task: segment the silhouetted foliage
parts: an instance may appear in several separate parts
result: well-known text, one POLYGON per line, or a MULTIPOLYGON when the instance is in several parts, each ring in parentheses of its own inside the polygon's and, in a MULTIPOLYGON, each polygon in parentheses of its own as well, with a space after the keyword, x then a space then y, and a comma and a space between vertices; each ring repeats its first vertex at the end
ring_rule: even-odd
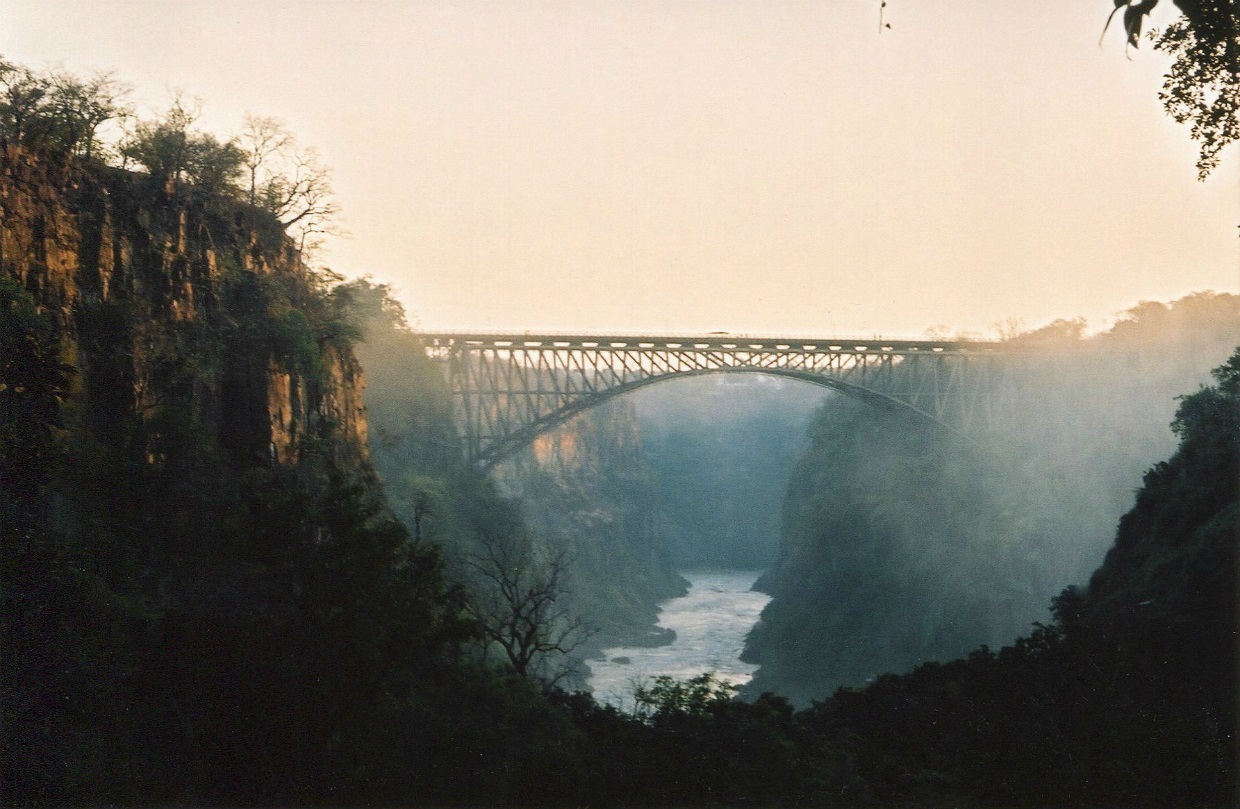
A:
POLYGON ((200 114, 201 102, 188 100, 178 93, 160 119, 139 121, 130 137, 123 143, 120 150, 123 157, 141 166, 149 172, 156 186, 175 193, 188 181, 200 195, 236 195, 245 157, 233 140, 221 142, 214 135, 192 128, 200 114))
MULTIPOLYGON (((1155 49, 1168 53, 1174 60, 1159 95, 1165 110, 1177 123, 1190 125, 1191 137, 1201 145, 1197 164, 1199 179, 1204 180, 1219 163, 1221 150, 1240 137, 1240 50, 1240 5, 1234 0, 1172 0, 1183 15, 1162 30, 1150 33, 1155 49)), ((1159 0, 1114 0, 1114 8, 1106 24, 1122 8, 1127 45, 1138 48, 1144 20, 1159 0)))
POLYGON ((500 535, 482 527, 482 550, 466 561, 476 575, 477 584, 467 606, 468 612, 478 623, 484 635, 501 649, 509 665, 519 676, 536 676, 548 683, 557 683, 572 667, 566 658, 587 641, 592 633, 581 618, 569 609, 565 582, 566 564, 563 553, 554 553, 548 558, 539 553, 539 548, 522 529, 514 527, 500 535))
POLYGON ((99 157, 105 146, 98 137, 99 129, 109 121, 126 119, 132 112, 125 98, 130 89, 115 79, 111 73, 96 73, 84 78, 63 70, 41 73, 24 66, 11 64, 0 58, 0 138, 19 145, 90 159, 99 157))
POLYGON ((303 251, 311 246, 318 234, 333 233, 339 210, 334 198, 330 170, 320 164, 317 152, 311 148, 299 148, 294 136, 277 119, 247 114, 244 128, 238 140, 248 179, 247 199, 250 204, 258 206, 278 219, 289 231, 303 251))

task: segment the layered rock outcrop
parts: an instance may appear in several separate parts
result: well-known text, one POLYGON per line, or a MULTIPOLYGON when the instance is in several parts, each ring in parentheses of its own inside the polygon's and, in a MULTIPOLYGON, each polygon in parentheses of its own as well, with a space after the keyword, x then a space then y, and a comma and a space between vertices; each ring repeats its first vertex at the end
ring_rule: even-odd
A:
POLYGON ((531 447, 533 458, 542 469, 562 480, 587 474, 597 475, 602 470, 615 470, 626 472, 645 469, 640 432, 633 403, 625 398, 608 403, 602 410, 572 419, 554 430, 542 434, 533 440, 531 447))
MULTIPOLYGON (((0 275, 27 290, 61 333, 66 362, 77 369, 76 395, 84 400, 83 410, 105 422, 128 419, 139 424, 173 412, 202 426, 243 463, 296 464, 311 437, 346 461, 367 457, 362 370, 339 329, 332 329, 325 296, 278 223, 258 209, 231 200, 198 196, 190 189, 175 195, 154 186, 145 175, 101 167, 86 167, 7 144, 0 146, 0 275)), ((159 429, 152 428, 152 454, 159 429)))

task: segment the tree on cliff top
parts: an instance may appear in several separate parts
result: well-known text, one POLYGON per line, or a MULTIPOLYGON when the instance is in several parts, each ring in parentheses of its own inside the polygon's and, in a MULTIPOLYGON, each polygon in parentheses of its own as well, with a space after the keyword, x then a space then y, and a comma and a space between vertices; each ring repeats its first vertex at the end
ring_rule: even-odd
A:
POLYGON ((0 136, 14 143, 91 159, 97 157, 105 145, 99 138, 99 129, 109 121, 126 119, 132 112, 125 98, 131 88, 115 79, 111 72, 95 72, 84 78, 63 69, 41 74, 24 66, 12 64, 0 58, 0 136))
POLYGON ((295 138, 279 120, 250 114, 245 117, 244 129, 238 139, 248 180, 247 198, 250 204, 259 206, 280 220, 281 224, 293 231, 301 249, 313 246, 316 235, 334 232, 333 224, 339 213, 332 186, 330 170, 320 164, 317 152, 312 148, 300 147, 295 138))
POLYGON ((131 88, 115 79, 111 72, 94 73, 84 79, 63 71, 52 74, 51 112, 60 144, 69 153, 92 160, 105 145, 98 138, 99 127, 112 120, 123 120, 133 113, 125 98, 131 88))
POLYGON ((51 81, 24 66, 16 65, 0 60, 0 108, 0 130, 5 138, 15 143, 27 145, 33 140, 32 130, 38 130, 36 124, 45 109, 51 81))
POLYGON ((187 182, 206 195, 235 194, 243 162, 242 152, 233 140, 221 142, 212 135, 193 128, 201 112, 201 100, 188 99, 178 91, 173 97, 168 109, 161 118, 139 121, 131 135, 121 146, 121 155, 126 160, 131 160, 145 168, 156 183, 174 194, 187 182))
POLYGON ((317 247, 321 235, 339 233, 336 224, 340 211, 334 195, 330 169, 323 165, 315 149, 300 146, 284 124, 273 118, 248 114, 240 135, 224 139, 196 127, 203 102, 175 91, 167 109, 155 117, 135 121, 115 144, 99 136, 109 121, 128 123, 134 112, 126 97, 132 88, 116 80, 111 72, 95 72, 84 78, 64 70, 39 71, 0 58, 0 139, 28 147, 86 159, 118 160, 122 169, 137 166, 149 172, 157 186, 171 193, 180 193, 189 185, 198 196, 224 196, 242 199, 270 213, 289 233, 303 253, 317 247))

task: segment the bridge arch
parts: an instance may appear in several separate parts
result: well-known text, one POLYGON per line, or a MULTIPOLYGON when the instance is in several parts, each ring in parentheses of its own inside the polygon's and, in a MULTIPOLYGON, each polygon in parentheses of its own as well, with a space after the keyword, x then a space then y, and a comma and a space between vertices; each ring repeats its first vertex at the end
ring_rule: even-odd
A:
POLYGON ((651 386, 687 378, 716 375, 755 374, 795 380, 837 392, 885 409, 903 412, 955 434, 963 436, 959 431, 921 410, 884 394, 825 376, 806 372, 777 369, 772 370, 744 367, 677 372, 654 376, 612 387, 592 397, 580 399, 545 415, 490 445, 481 457, 474 459, 483 469, 488 470, 535 441, 538 437, 555 429, 577 416, 606 402, 651 386))
POLYGON ((542 434, 603 401, 671 379, 719 373, 755 373, 794 379, 835 390, 881 407, 904 411, 962 435, 991 426, 995 416, 993 369, 1003 344, 978 341, 910 341, 779 338, 722 335, 669 337, 589 335, 425 334, 420 335, 427 355, 442 365, 453 397, 456 416, 468 459, 486 470, 542 434))

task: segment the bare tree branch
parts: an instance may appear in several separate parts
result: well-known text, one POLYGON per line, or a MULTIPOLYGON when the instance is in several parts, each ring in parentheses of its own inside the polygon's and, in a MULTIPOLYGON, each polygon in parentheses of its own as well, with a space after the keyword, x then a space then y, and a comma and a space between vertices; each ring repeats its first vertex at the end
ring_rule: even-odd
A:
POLYGON ((566 564, 564 552, 557 552, 544 559, 532 540, 519 528, 499 536, 484 529, 480 531, 483 542, 482 551, 467 560, 467 564, 478 576, 478 585, 467 609, 481 627, 484 635, 501 650, 510 665, 520 676, 537 676, 553 685, 571 672, 565 658, 588 640, 593 632, 579 616, 574 615, 565 603, 564 577, 566 564))
POLYGON ((244 164, 248 172, 249 178, 248 200, 251 205, 257 205, 260 170, 270 161, 292 145, 293 138, 280 121, 274 118, 247 114, 244 120, 244 128, 238 139, 245 156, 244 164))

